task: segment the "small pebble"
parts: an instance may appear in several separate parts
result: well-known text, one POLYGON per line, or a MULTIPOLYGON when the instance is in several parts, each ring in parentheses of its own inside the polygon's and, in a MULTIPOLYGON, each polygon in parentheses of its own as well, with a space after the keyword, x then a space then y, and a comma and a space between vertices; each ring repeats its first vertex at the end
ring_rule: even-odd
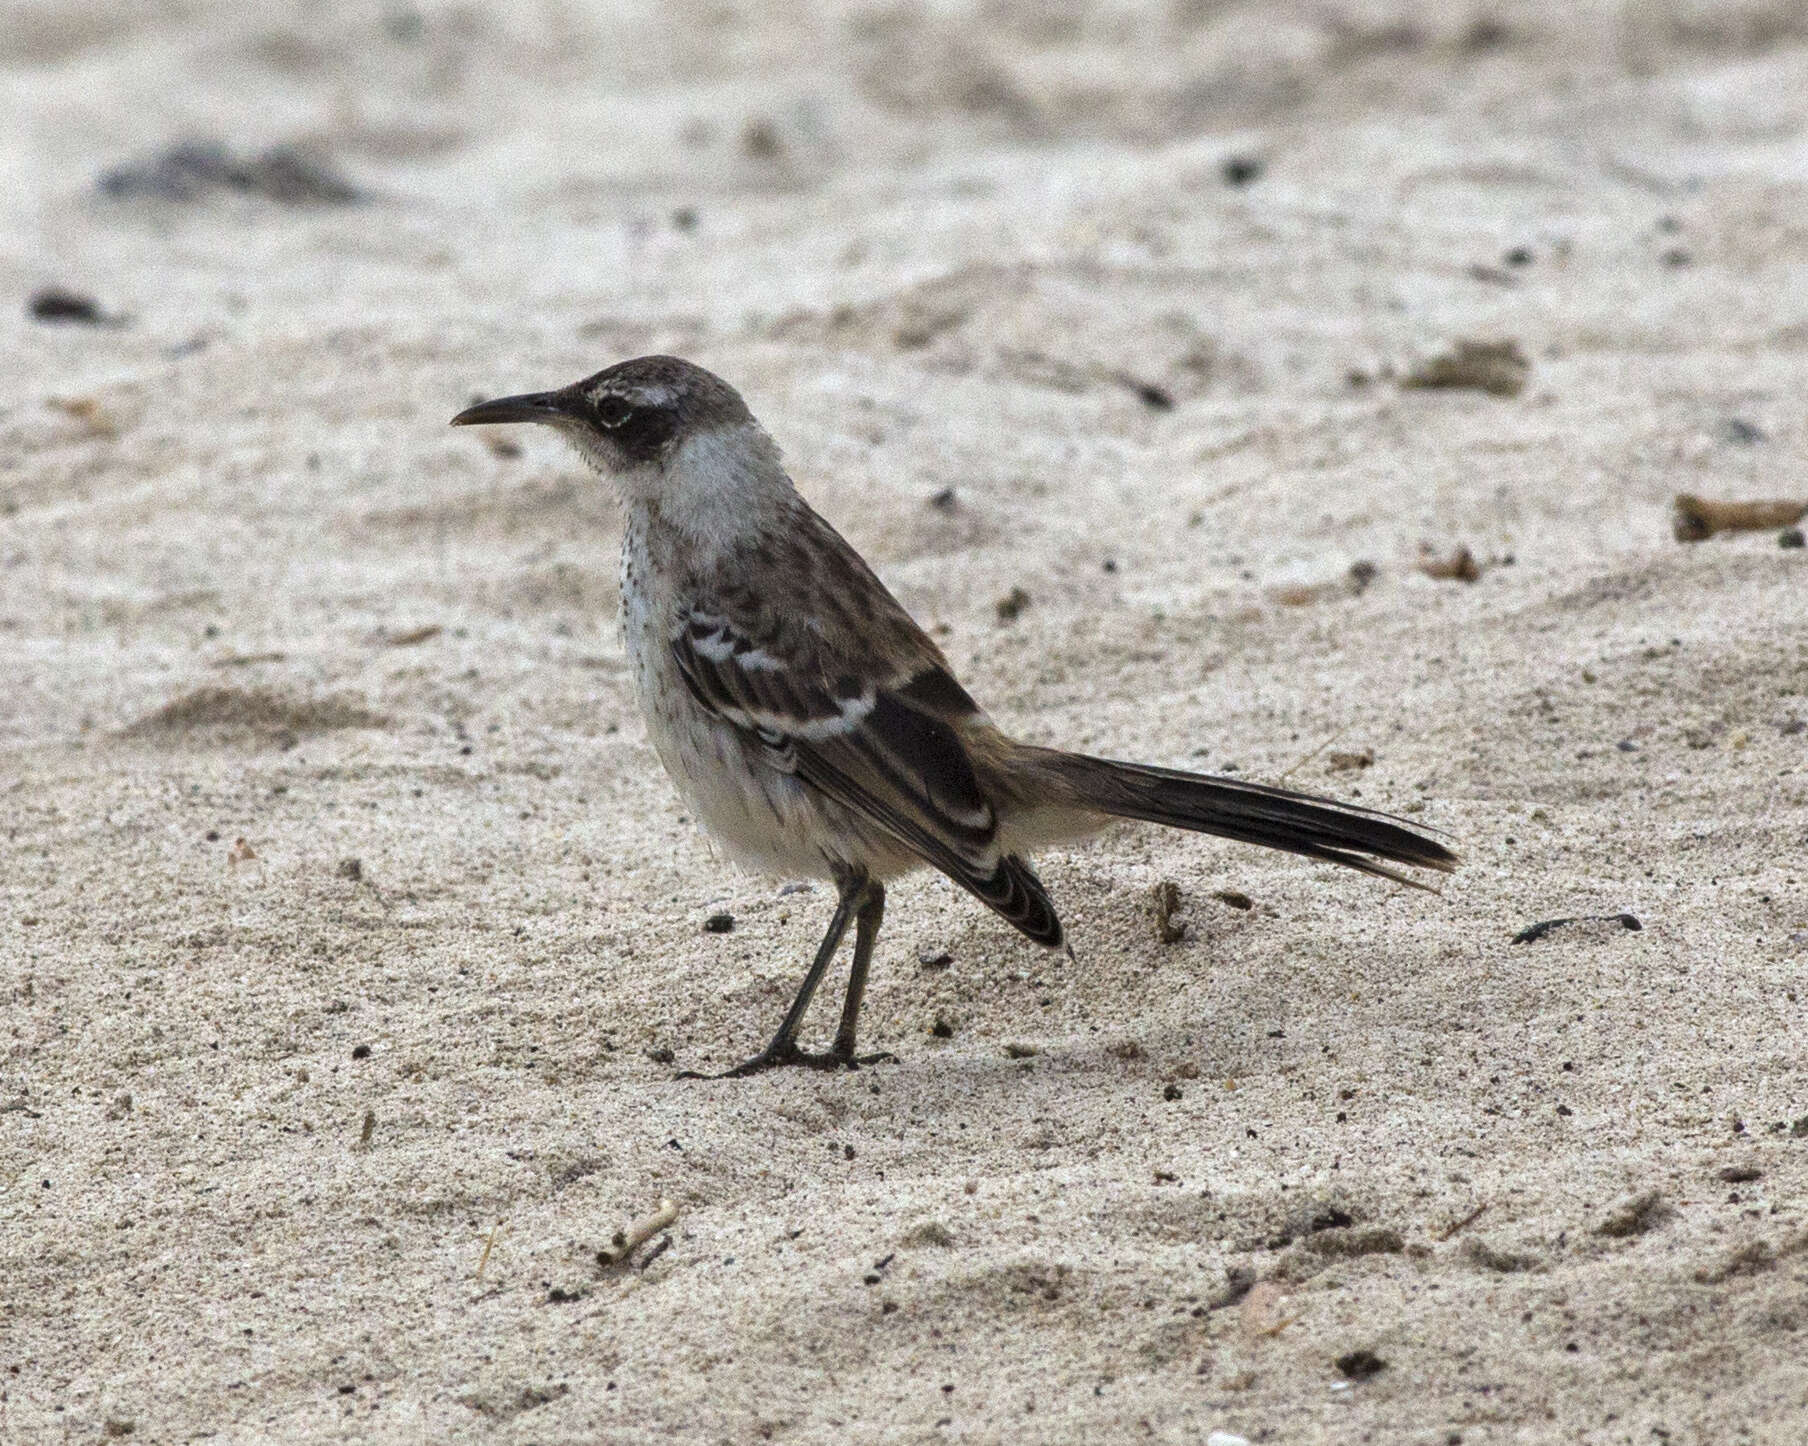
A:
POLYGON ((784 149, 776 126, 769 118, 757 117, 749 120, 743 128, 740 139, 742 153, 752 159, 768 161, 778 158, 784 149))
POLYGON ((94 298, 58 287, 45 287, 33 293, 28 301, 28 314, 34 320, 50 323, 72 323, 101 326, 123 325, 123 320, 104 311, 94 298))
POLYGON ((1372 1351, 1360 1348, 1338 1357, 1334 1363, 1339 1372, 1352 1381, 1367 1380, 1386 1368, 1387 1363, 1372 1351))

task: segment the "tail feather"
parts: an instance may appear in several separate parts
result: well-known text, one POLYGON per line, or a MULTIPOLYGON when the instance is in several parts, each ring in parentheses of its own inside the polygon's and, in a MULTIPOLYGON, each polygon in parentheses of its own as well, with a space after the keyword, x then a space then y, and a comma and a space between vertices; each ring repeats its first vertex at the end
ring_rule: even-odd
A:
POLYGON ((998 914, 1036 943, 1052 948, 1064 944, 1063 927, 1043 884, 1025 860, 1013 854, 1003 859, 989 880, 977 887, 958 880, 998 914))
POLYGON ((1387 866, 1391 863, 1448 873, 1457 866, 1459 856, 1443 845, 1416 832, 1392 816, 1262 784, 1066 753, 1058 766, 1078 796, 1075 802, 1112 816, 1157 823, 1303 855, 1423 889, 1429 885, 1387 866))

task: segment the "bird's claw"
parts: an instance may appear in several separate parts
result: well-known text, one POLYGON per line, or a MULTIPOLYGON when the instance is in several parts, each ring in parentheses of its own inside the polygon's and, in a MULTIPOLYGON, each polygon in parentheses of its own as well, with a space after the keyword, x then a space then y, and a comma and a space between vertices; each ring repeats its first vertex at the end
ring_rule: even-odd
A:
POLYGON ((770 1047, 749 1059, 725 1071, 710 1073, 688 1070, 680 1071, 675 1078, 712 1080, 746 1078, 775 1068, 798 1067, 824 1071, 852 1070, 875 1064, 897 1062, 897 1057, 886 1050, 857 1056, 851 1050, 833 1049, 823 1052, 804 1051, 793 1043, 781 1048, 770 1047))

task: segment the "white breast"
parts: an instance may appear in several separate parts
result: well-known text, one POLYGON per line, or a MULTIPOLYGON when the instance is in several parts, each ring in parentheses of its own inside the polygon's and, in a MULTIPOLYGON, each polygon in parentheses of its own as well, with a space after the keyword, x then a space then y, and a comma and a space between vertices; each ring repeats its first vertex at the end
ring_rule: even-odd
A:
POLYGON ((678 669, 670 644, 679 601, 669 591, 670 572, 653 553, 657 538, 643 507, 631 507, 621 555, 620 590, 623 638, 650 741, 692 813, 737 863, 784 878, 829 877, 834 873, 824 848, 834 852, 838 830, 828 827, 813 793, 796 779, 766 764, 736 731, 704 710, 696 701, 678 669))

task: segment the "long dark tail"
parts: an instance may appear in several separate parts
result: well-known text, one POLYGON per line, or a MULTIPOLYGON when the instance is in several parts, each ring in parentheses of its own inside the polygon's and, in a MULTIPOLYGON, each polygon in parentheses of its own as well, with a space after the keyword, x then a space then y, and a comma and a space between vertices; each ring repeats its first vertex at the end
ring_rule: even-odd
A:
POLYGON ((1239 780, 1064 753, 1054 755, 1038 750, 1075 792, 1075 803, 1109 815, 1163 824, 1308 856, 1424 889, 1430 886, 1386 866, 1390 863, 1450 873, 1459 857, 1440 843, 1415 832, 1391 816, 1279 788, 1239 780))

